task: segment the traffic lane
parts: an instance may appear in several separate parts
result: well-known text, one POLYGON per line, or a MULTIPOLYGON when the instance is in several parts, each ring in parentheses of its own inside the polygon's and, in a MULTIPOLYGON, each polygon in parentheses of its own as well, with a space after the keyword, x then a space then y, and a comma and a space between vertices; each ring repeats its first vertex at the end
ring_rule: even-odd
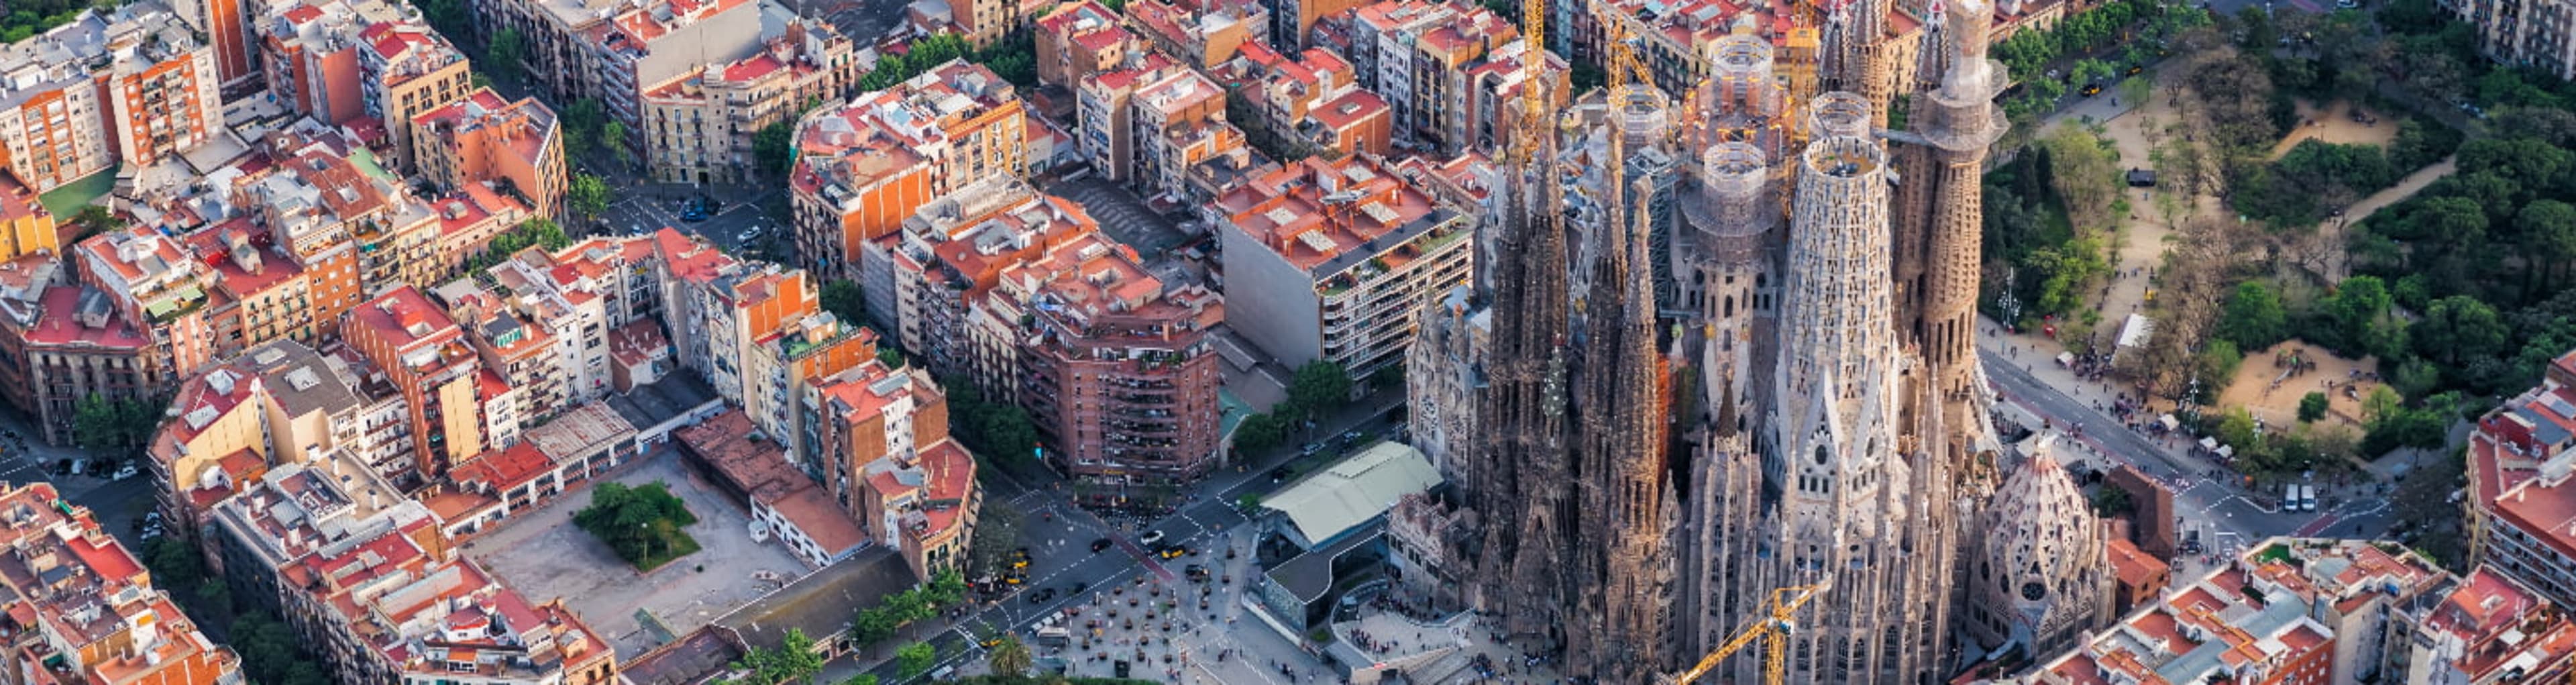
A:
MULTIPOLYGON (((1270 480, 1269 471, 1287 464, 1298 456, 1298 444, 1284 444, 1273 448, 1241 472, 1220 471, 1209 479, 1208 487, 1216 488, 1220 494, 1216 499, 1221 502, 1235 502, 1246 494, 1265 495, 1290 483, 1285 481, 1275 483, 1270 480)), ((1399 397, 1362 415, 1344 414, 1320 423, 1311 440, 1329 441, 1350 430, 1364 430, 1383 438, 1395 422, 1391 413, 1405 402, 1399 397)))
POLYGON ((2179 457, 2128 430, 2124 425, 2041 381, 2020 367, 1988 350, 1980 350, 1980 355, 1990 376, 2002 390, 2025 401, 2026 405, 2064 423, 2079 423, 2088 428, 2087 434, 2077 438, 2107 448, 2104 453, 2129 457, 2125 462, 2143 467, 2141 454, 2152 454, 2169 471, 2155 474, 2167 478, 2180 474, 2197 473, 2205 467, 2179 457))

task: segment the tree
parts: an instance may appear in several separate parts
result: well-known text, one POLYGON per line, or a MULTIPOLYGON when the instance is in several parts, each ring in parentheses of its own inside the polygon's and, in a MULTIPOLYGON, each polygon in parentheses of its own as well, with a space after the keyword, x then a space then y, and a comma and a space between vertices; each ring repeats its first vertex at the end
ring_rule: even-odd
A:
POLYGON ((740 661, 733 664, 732 668, 752 671, 752 676, 741 685, 776 685, 783 682, 811 683, 824 666, 825 660, 815 649, 815 642, 799 628, 789 628, 779 646, 755 648, 740 661))
POLYGON ((1338 406, 1349 401, 1353 383, 1346 369, 1339 361, 1320 358, 1302 365, 1294 372, 1288 391, 1287 405, 1295 408, 1294 414, 1308 419, 1319 415, 1329 408, 1338 406))
POLYGON ((924 642, 916 642, 898 649, 896 656, 898 680, 910 680, 926 673, 934 664, 937 655, 934 646, 924 642))
POLYGON ((2287 337, 2288 314, 2278 295, 2259 280, 2248 280, 2239 284, 2222 309, 2215 335, 2234 342, 2241 349, 2265 349, 2287 337))
POLYGON ((2302 396, 2297 407, 2297 419, 2301 422, 2315 422, 2325 417, 2330 408, 2330 401, 2327 395, 2319 391, 2311 391, 2302 396))
POLYGON ((2362 404, 2362 413, 2365 427, 2375 427, 2395 417, 2404 410, 2403 401, 2398 392, 2386 386, 2377 386, 2364 396, 2362 404))
POLYGON ((2225 411, 2216 430, 2217 436, 2223 444, 2233 446, 2240 450, 2248 450, 2259 444, 2260 436, 2254 420, 2244 407, 2233 407, 2225 411))
MULTIPOLYGON (((2524 237, 2525 243, 2538 248, 2534 258, 2540 262, 2540 268, 2534 269, 2535 273, 2546 274, 2555 273, 2576 258, 2576 205, 2553 199, 2538 199, 2523 207, 2515 219, 2516 230, 2524 237)), ((2544 287, 2554 279, 2544 277, 2541 282, 2544 287)))
POLYGON ((1004 635, 1000 642, 992 647, 988 659, 988 666, 993 674, 1009 677, 1018 677, 1027 672, 1032 666, 1032 659, 1029 649, 1014 636, 1004 635))
POLYGON ((567 206, 584 219, 595 219, 606 211, 610 200, 610 191, 605 181, 599 177, 588 173, 575 173, 570 178, 565 194, 567 206))
POLYGON ((2128 492, 2121 488, 2104 485, 2096 490, 2090 502, 2097 516, 2107 518, 2133 512, 2135 508, 2135 504, 2128 492))
POLYGON ((593 489, 591 505, 574 513, 575 524, 607 543, 623 559, 643 570, 649 570, 663 563, 696 550, 698 545, 680 528, 697 523, 698 518, 686 509, 685 503, 670 493, 666 483, 657 481, 632 488, 616 482, 601 483, 593 489))
POLYGON ((504 82, 519 83, 526 70, 525 60, 528 53, 528 45, 525 37, 516 28, 503 28, 493 33, 486 47, 483 71, 504 82))
POLYGON ((633 163, 633 152, 628 140, 628 132, 623 123, 612 120, 602 124, 598 132, 599 144, 610 152, 622 163, 633 163))
POLYGON ((94 452, 133 446, 148 440, 156 428, 161 412, 149 403, 134 400, 110 401, 94 392, 75 404, 73 422, 73 437, 76 444, 94 452))
POLYGON ((835 315, 846 325, 864 325, 866 308, 863 292, 858 284, 848 279, 833 279, 824 283, 819 294, 820 308, 835 315))
POLYGON ((127 222, 102 205, 91 204, 84 206, 73 215, 72 222, 84 228, 79 234, 83 237, 122 230, 127 222))
POLYGON ((1233 446, 1237 451, 1255 451, 1267 449, 1283 443, 1288 435, 1288 423, 1269 412, 1248 415, 1238 426, 1234 435, 1233 446))
POLYGON ((968 567, 980 576, 1001 573, 1011 561, 1013 553, 1022 545, 1020 539, 1024 516, 1015 506, 984 506, 981 511, 968 550, 968 567))
POLYGON ((2497 356, 2506 350, 2510 331, 2493 308, 2481 301, 2465 296, 2451 296, 2433 302, 2422 320, 2409 327, 2408 336, 2418 354, 2456 368, 2476 359, 2497 356))
POLYGON ((2230 341, 2220 339, 2210 341, 2204 344, 2195 361, 2198 365, 2203 382, 2202 387, 2215 395, 2215 388, 2224 387, 2237 371, 2243 359, 2238 347, 2230 341))
POLYGON ((2120 171, 2115 152, 2105 146, 2104 141, 2085 128, 2069 123, 2049 130, 2036 143, 2047 151, 2053 173, 2049 179, 2078 231, 2108 230, 2113 224, 2112 204, 2120 198, 2118 179, 2120 171))
POLYGON ((757 170, 772 179, 784 179, 792 172, 795 161, 794 136, 797 122, 793 120, 781 120, 764 127, 755 133, 753 140, 753 155, 757 170))
POLYGON ((577 99, 562 111, 559 120, 562 137, 566 142, 566 154, 579 157, 588 146, 598 140, 598 132, 603 129, 607 119, 603 105, 596 99, 585 97, 577 99))
POLYGON ((902 624, 892 614, 881 607, 873 607, 860 612, 854 621, 851 631, 852 638, 862 645, 871 646, 893 637, 902 624))
POLYGON ((2333 323, 2338 345, 2330 345, 2352 356, 2385 352, 2387 344, 2394 341, 2395 323, 2387 320, 2392 297, 2379 277, 2353 276, 2339 284, 2336 293, 2320 305, 2333 323))

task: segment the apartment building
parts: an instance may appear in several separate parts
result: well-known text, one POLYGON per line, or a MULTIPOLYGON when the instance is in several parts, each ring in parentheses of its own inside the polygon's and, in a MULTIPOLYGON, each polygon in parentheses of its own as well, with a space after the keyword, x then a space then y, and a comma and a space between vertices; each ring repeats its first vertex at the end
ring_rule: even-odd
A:
POLYGON ((60 238, 56 217, 43 205, 35 191, 4 172, 0 172, 0 261, 8 261, 35 254, 56 255, 61 251, 60 238))
POLYGON ((1220 77, 1239 85, 1235 96, 1245 98, 1267 130, 1312 146, 1319 153, 1388 155, 1390 148, 1394 112, 1385 99, 1374 92, 1359 87, 1353 65, 1327 49, 1309 48, 1291 58, 1258 43, 1244 46, 1239 57, 1217 71, 1220 77))
POLYGON ((1024 175, 1030 166, 1028 116, 1014 87, 983 67, 960 60, 934 67, 895 87, 858 97, 839 110, 811 113, 799 125, 797 135, 798 162, 789 182, 797 247, 812 272, 825 279, 852 278, 865 245, 893 232, 923 204, 987 177, 1024 175))
POLYGON ((195 30, 157 1, 120 6, 111 12, 88 10, 77 19, 31 39, 0 47, 0 152, 6 152, 5 167, 38 193, 111 168, 120 162, 151 166, 209 140, 221 123, 219 80, 214 53, 195 30))
POLYGON ((342 339, 382 373, 403 395, 414 440, 414 468, 425 482, 443 478, 451 465, 483 452, 486 428, 485 403, 511 391, 496 373, 488 373, 457 323, 418 289, 407 285, 391 289, 343 315, 342 339))
POLYGON ((403 398, 365 362, 336 344, 328 354, 294 341, 274 341, 252 349, 227 366, 261 379, 259 401, 264 411, 273 462, 284 463, 344 462, 364 469, 370 478, 398 487, 417 486, 418 478, 408 457, 412 442, 403 398))
POLYGON ((159 485, 157 509, 180 539, 194 539, 208 508, 230 495, 237 484, 247 482, 268 469, 272 447, 266 431, 263 378, 221 365, 186 379, 179 387, 168 410, 177 416, 159 426, 148 445, 145 469, 159 485))
POLYGON ((1482 6, 1407 0, 1387 0, 1359 8, 1347 16, 1347 52, 1361 87, 1380 95, 1391 109, 1392 137, 1424 149, 1451 156, 1476 144, 1471 123, 1480 117, 1474 93, 1481 88, 1476 68, 1497 61, 1504 46, 1519 42, 1518 26, 1482 6))
POLYGON ((1134 97, 1142 86, 1188 71, 1161 52, 1148 50, 1113 69, 1095 73, 1081 80, 1076 90, 1076 144, 1093 170, 1107 179, 1132 181, 1139 151, 1134 135, 1134 97))
POLYGON ((558 599, 535 604, 506 586, 467 557, 437 558, 403 535, 383 535, 365 545, 328 549, 306 557, 284 575, 306 590, 292 595, 290 624, 312 625, 304 634, 333 667, 333 681, 431 685, 464 681, 518 685, 601 685, 616 681, 616 655, 603 639, 558 599))
POLYGON ((2576 40, 2570 40, 2571 9, 2557 3, 2516 0, 2449 0, 2440 4, 2448 9, 2460 20, 2474 27, 2479 53, 2508 66, 2533 68, 2563 80, 2576 79, 2576 40))
POLYGON ((2473 570, 2434 606, 2405 615, 2408 640, 2396 644, 2385 681, 2415 685, 2497 685, 2520 682, 2557 682, 2567 680, 2576 664, 2576 627, 2560 610, 2522 584, 2484 567, 2473 570))
POLYGON ((255 8, 246 8, 243 0, 172 0, 171 8, 192 25, 205 30, 215 55, 216 71, 224 88, 241 95, 244 88, 257 85, 254 79, 264 75, 255 61, 259 53, 259 38, 253 25, 257 20, 255 8))
POLYGON ((265 227, 272 249, 303 271, 310 293, 306 316, 322 338, 336 337, 339 317, 362 299, 368 285, 356 233, 375 225, 419 215, 423 211, 404 187, 392 179, 365 174, 349 160, 350 146, 335 134, 307 136, 296 132, 272 133, 263 144, 273 165, 232 200, 231 213, 248 216, 253 223, 265 227))
POLYGON ((2130 614, 2112 628, 2089 634, 2083 644, 2066 653, 2041 657, 2034 671, 2016 680, 2053 685, 2110 682, 2229 682, 2292 685, 2363 682, 2392 676, 2390 654, 2406 652, 2412 623, 2409 612, 2432 604, 2456 579, 2424 559, 2403 549, 2385 550, 2375 542, 2275 537, 2257 544, 2185 586, 2165 591, 2159 600, 2130 614))
POLYGON ((856 82, 863 74, 853 42, 822 22, 792 19, 783 33, 768 40, 760 52, 743 60, 702 66, 650 89, 642 96, 643 135, 649 137, 647 164, 655 180, 670 183, 747 183, 760 174, 751 145, 758 131, 782 121, 792 121, 811 107, 843 102, 856 94, 856 82))
POLYGON ((568 179, 561 131, 555 113, 532 97, 509 103, 488 89, 479 89, 458 100, 410 119, 416 133, 411 157, 422 175, 442 189, 455 190, 470 184, 487 184, 498 192, 525 204, 537 215, 562 218, 562 201, 568 179))
POLYGON ((926 205, 904 222, 900 231, 867 244, 859 265, 869 313, 904 348, 919 356, 937 373, 962 373, 998 393, 1011 365, 972 358, 964 326, 971 307, 993 286, 1002 270, 1037 255, 1057 243, 1096 230, 1097 224, 1080 206, 1064 198, 1044 195, 1016 177, 993 177, 971 184, 926 205))
POLYGON ((597 99, 611 118, 635 132, 646 131, 641 100, 648 89, 670 81, 702 65, 731 62, 751 57, 763 49, 760 3, 749 0, 495 0, 477 5, 476 19, 488 36, 505 28, 516 30, 529 41, 525 67, 534 85, 555 102, 569 102, 585 97, 597 99))
POLYGON ((205 312, 217 288, 215 272, 187 250, 181 242, 143 225, 99 235, 75 245, 80 281, 106 294, 119 319, 136 323, 152 342, 146 358, 147 368, 162 378, 181 378, 215 361, 214 327, 205 312))
POLYGON ((1044 85, 1072 89, 1087 78, 1126 62, 1132 53, 1143 48, 1123 26, 1123 17, 1096 0, 1078 0, 1059 4, 1037 19, 1033 36, 1039 80, 1044 85))
POLYGON ((309 344, 316 342, 317 324, 313 317, 310 282, 302 268, 271 248, 267 234, 243 217, 188 236, 185 240, 195 257, 203 261, 216 278, 205 316, 213 333, 211 344, 215 359, 233 359, 249 348, 275 340, 288 339, 309 344))
POLYGON ((430 249, 432 257, 413 269, 421 280, 415 281, 408 277, 397 279, 416 285, 458 274, 469 260, 484 255, 496 236, 537 216, 527 204, 486 184, 469 182, 447 196, 432 201, 429 206, 435 217, 434 245, 430 249))
POLYGON ((744 361, 747 409, 756 407, 762 410, 749 416, 767 434, 783 436, 782 443, 798 458, 797 465, 816 467, 820 446, 813 443, 813 423, 792 400, 806 396, 806 389, 817 382, 877 358, 877 334, 854 323, 841 322, 832 312, 809 311, 782 323, 781 329, 756 342, 744 361))
POLYGON ((976 307, 967 333, 982 357, 994 358, 1011 371, 1007 394, 1032 410, 1049 458, 1069 474, 1109 482, 1173 484, 1194 480, 1218 465, 1220 363, 1206 330, 1224 319, 1224 307, 1216 293, 1198 285, 1169 286, 1147 270, 1134 250, 1098 232, 1087 232, 1049 247, 1044 253, 1004 270, 976 307))
POLYGON ((976 465, 972 456, 949 436, 949 412, 944 396, 926 369, 892 369, 872 360, 814 385, 806 403, 817 411, 820 443, 826 446, 825 482, 842 506, 856 518, 873 541, 900 551, 917 577, 926 578, 945 570, 962 570, 983 497, 974 480, 976 465))
POLYGON ((1205 210, 1219 231, 1224 262, 1227 321, 1244 336, 1292 368, 1321 358, 1339 361, 1355 379, 1400 362, 1413 334, 1413 312, 1435 294, 1467 281, 1474 250, 1471 223, 1377 161, 1353 155, 1337 161, 1308 158, 1238 186, 1205 210))
POLYGON ((387 147, 406 168, 413 168, 412 118, 463 97, 472 89, 470 67, 464 54, 421 20, 418 10, 405 4, 375 0, 301 0, 265 5, 256 24, 260 61, 271 93, 296 111, 337 127, 370 116, 384 126, 387 147))
POLYGON ((1167 196, 1176 199, 1186 192, 1192 166, 1244 148, 1243 133, 1225 120, 1226 91, 1200 71, 1170 65, 1166 60, 1148 58, 1141 63, 1091 78, 1084 83, 1077 106, 1080 137, 1095 170, 1106 177, 1126 182, 1148 196, 1167 196))
POLYGON ((1241 46, 1249 42, 1266 42, 1266 34, 1271 24, 1269 11, 1259 3, 1248 0, 1134 0, 1126 4, 1125 11, 1141 35, 1159 51, 1194 69, 1209 69, 1234 58, 1241 46))
POLYGON ((151 344, 145 331, 120 316, 102 290, 55 283, 60 266, 49 256, 28 256, 0 265, 0 397, 35 420, 38 438, 53 446, 72 444, 78 404, 94 396, 112 402, 144 400, 167 386, 161 371, 149 359, 151 344))
POLYGON ((5 618, 0 618, 0 651, 6 651, 16 682, 184 685, 227 685, 242 681, 240 656, 204 635, 166 592, 158 588, 141 560, 108 534, 87 508, 69 505, 50 483, 0 486, 0 583, 9 589, 5 618))
POLYGON ((2576 351, 2553 360, 2544 372, 2542 383, 2508 400, 2479 419, 2468 441, 2465 519, 2470 539, 2470 560, 2512 577, 2561 607, 2576 597, 2576 535, 2567 524, 2576 520, 2576 486, 2568 480, 2576 471, 2576 351))
MULTIPOLYGON (((513 306, 511 301, 496 295, 471 277, 455 280, 431 292, 468 333, 467 339, 485 367, 494 370, 516 393, 518 399, 537 412, 572 406, 573 372, 579 361, 561 354, 570 345, 559 345, 553 325, 513 306)), ((543 305, 531 309, 546 309, 543 305)))
MULTIPOLYGON (((284 461, 211 506, 206 533, 198 543, 209 550, 205 556, 208 568, 221 576, 237 600, 282 617, 291 617, 288 607, 307 588, 284 579, 285 573, 307 557, 331 548, 364 546, 387 536, 408 538, 416 546, 446 554, 449 543, 438 531, 437 521, 429 509, 343 459, 327 458, 309 461, 284 461)), ((290 619, 289 624, 300 632, 311 629, 309 623, 290 619)))
POLYGON ((363 222, 356 226, 351 236, 359 252, 359 273, 364 284, 403 284, 415 287, 428 287, 446 274, 442 261, 442 236, 446 223, 443 211, 433 211, 423 206, 407 204, 400 207, 397 213, 378 221, 363 222))
MULTIPOLYGON (((487 281, 525 321, 546 330, 560 377, 562 392, 558 397, 573 403, 589 402, 604 397, 608 389, 608 330, 624 322, 611 314, 610 301, 602 295, 611 291, 583 281, 574 274, 555 268, 555 260, 539 251, 530 251, 497 264, 478 277, 487 281)), ((567 406, 531 405, 530 419, 541 418, 567 406)))

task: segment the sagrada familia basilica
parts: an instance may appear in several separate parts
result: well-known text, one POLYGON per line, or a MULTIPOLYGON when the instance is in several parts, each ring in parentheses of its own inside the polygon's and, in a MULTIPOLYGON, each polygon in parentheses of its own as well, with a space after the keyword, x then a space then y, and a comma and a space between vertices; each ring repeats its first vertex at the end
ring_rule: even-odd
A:
MULTIPOLYGON (((1923 50, 1894 50, 1886 37, 1887 0, 1852 0, 1825 8, 1820 38, 1800 53, 1748 35, 1727 39, 1706 55, 1708 77, 1669 96, 1649 85, 1552 98, 1529 93, 1488 207, 1477 284, 1425 308, 1408 372, 1417 430, 1458 486, 1445 553, 1469 603, 1510 636, 1552 646, 1569 676, 1603 683, 1643 683, 1686 667, 1765 611, 1765 600, 1780 587, 1822 586, 1787 647, 1788 680, 1804 683, 1925 683, 1946 679, 1968 661, 2010 646, 2052 650, 2110 619, 2103 535, 2068 476, 2044 455, 2014 456, 1997 440, 1973 343, 1981 263, 1981 174, 1988 148, 2008 127, 1993 101, 2007 77, 1986 55, 1993 0, 1938 0, 1923 50), (1897 70, 1918 70, 1905 127, 1887 127, 1897 70)), ((1759 658, 1728 662, 1737 682, 1753 682, 1759 658)))

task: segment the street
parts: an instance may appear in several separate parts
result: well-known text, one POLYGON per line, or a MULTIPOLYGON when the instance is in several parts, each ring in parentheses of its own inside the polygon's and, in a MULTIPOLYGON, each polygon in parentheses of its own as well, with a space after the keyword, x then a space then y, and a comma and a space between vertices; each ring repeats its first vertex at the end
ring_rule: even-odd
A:
MULTIPOLYGON (((2175 508, 2182 518, 2181 531, 2199 530, 2213 553, 2277 535, 2364 537, 2386 531, 2392 513, 2385 498, 2352 496, 2320 512, 2284 512, 2248 497, 2246 492, 2228 484, 2237 477, 2231 471, 2211 478, 2212 465, 2124 428, 2122 423, 2092 408, 2085 396, 2108 398, 2110 393, 2097 387, 2088 395, 2082 383, 2068 380, 2052 385, 2035 374, 2054 367, 2053 362, 2012 359, 1994 349, 2002 343, 1988 338, 1980 341, 1980 357, 2001 402, 2010 403, 2042 417, 2060 431, 2078 425, 2086 427, 2082 436, 2067 435, 2067 443, 2120 464, 2135 466, 2173 488, 2175 508), (2073 384, 2078 396, 2070 396, 2058 388, 2073 384)), ((2177 578, 2187 577, 2178 567, 2177 578)))
MULTIPOLYGON (((1207 611, 1176 611, 1157 618, 1150 630, 1105 626, 1090 652, 1096 655, 1115 646, 1123 656, 1143 648, 1153 663, 1136 665, 1137 677, 1150 677, 1186 663, 1188 677, 1223 683, 1266 682, 1279 674, 1249 667, 1249 659, 1289 663, 1306 670, 1322 667, 1315 657, 1243 615, 1243 592, 1255 586, 1259 570, 1252 562, 1257 526, 1232 504, 1244 494, 1264 495, 1294 481, 1273 482, 1268 472, 1299 458, 1298 444, 1359 430, 1384 437, 1389 431, 1392 411, 1403 404, 1401 393, 1381 393, 1317 422, 1318 426, 1233 468, 1220 468, 1191 489, 1192 494, 1172 515, 1152 520, 1106 519, 1074 505, 1059 483, 1035 484, 1012 482, 995 490, 993 503, 1023 511, 1021 543, 1030 549, 1031 573, 1019 590, 927 634, 915 629, 862 655, 872 658, 890 658, 892 648, 916 639, 933 643, 941 657, 936 668, 979 669, 986 655, 979 638, 1010 632, 1029 645, 1035 658, 1064 657, 1078 676, 1107 676, 1111 661, 1085 662, 1076 649, 1039 647, 1033 636, 1038 624, 1068 608, 1082 608, 1081 621, 1101 615, 1129 596, 1171 598, 1198 586, 1181 573, 1188 564, 1208 565, 1218 580, 1210 581, 1207 611), (1147 531, 1161 531, 1166 538, 1198 553, 1167 562, 1153 558, 1136 539, 1147 531), (1056 599, 1032 604, 1028 593, 1049 588, 1059 591, 1056 599), (1113 540, 1113 548, 1092 554, 1089 543, 1103 537, 1113 540), (1208 654, 1230 649, 1245 656, 1220 663, 1208 654), (1172 637, 1172 645, 1139 645, 1138 640, 1172 637), (1163 618, 1174 622, 1169 632, 1159 627, 1163 618), (1175 658, 1169 667, 1158 659, 1167 653, 1175 658), (1229 547, 1237 551, 1234 559, 1223 557, 1229 547)), ((866 670, 845 658, 826 666, 823 682, 836 682, 864 671, 893 682, 896 672, 891 660, 866 670)))

